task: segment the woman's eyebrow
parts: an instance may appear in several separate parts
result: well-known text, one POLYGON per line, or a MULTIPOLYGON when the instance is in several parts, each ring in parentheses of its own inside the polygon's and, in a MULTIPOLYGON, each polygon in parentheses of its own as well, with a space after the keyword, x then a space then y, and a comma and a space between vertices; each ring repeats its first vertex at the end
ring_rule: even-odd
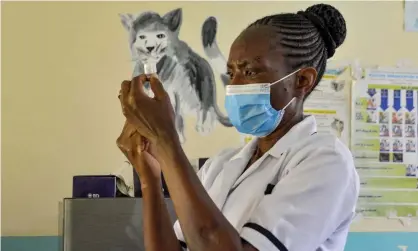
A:
POLYGON ((228 62, 227 64, 227 68, 231 69, 235 67, 236 66, 239 68, 243 68, 249 65, 256 64, 254 65, 259 65, 263 64, 261 56, 257 56, 251 59, 238 60, 233 62, 228 62))
POLYGON ((257 56, 255 57, 254 57, 253 61, 258 62, 256 63, 261 63, 262 59, 262 57, 261 56, 257 56))

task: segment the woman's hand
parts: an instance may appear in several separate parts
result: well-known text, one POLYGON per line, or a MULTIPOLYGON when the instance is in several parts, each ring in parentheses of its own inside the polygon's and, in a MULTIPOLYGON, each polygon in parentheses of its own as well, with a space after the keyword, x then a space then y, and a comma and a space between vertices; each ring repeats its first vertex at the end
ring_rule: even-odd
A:
POLYGON ((138 174, 141 178, 141 186, 147 180, 160 185, 161 174, 161 170, 159 162, 155 159, 155 150, 153 145, 144 137, 139 134, 134 126, 127 121, 126 120, 121 134, 117 140, 117 145, 124 154, 128 159, 135 169, 138 174))
POLYGON ((179 140, 178 135, 175 129, 174 116, 174 111, 168 95, 164 89, 162 84, 159 80, 156 75, 147 76, 145 75, 140 75, 139 77, 135 77, 132 81, 125 81, 121 84, 120 99, 123 113, 127 119, 129 123, 133 125, 139 133, 141 135, 148 139, 153 145, 159 146, 177 142, 179 140), (143 86, 146 81, 150 82, 151 89, 154 94, 153 98, 149 97, 144 91, 143 86))

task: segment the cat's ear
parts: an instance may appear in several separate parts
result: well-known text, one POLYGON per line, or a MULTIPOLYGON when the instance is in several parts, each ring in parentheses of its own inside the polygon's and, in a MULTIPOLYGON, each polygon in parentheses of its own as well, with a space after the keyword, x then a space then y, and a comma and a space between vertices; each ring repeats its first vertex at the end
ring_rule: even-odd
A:
POLYGON ((167 25, 172 32, 179 33, 182 21, 182 9, 180 8, 174 10, 169 12, 163 16, 164 23, 167 24, 167 25))
POLYGON ((128 13, 124 14, 119 14, 119 16, 121 20, 121 22, 125 29, 129 31, 132 27, 133 22, 134 20, 134 16, 131 14, 128 13))

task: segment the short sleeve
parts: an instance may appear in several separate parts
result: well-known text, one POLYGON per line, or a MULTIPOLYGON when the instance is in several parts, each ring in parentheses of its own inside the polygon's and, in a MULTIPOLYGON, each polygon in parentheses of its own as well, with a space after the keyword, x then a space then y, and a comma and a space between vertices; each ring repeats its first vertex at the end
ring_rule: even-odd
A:
POLYGON ((241 231, 240 236, 259 251, 310 251, 317 250, 339 227, 347 218, 352 217, 358 195, 358 177, 353 162, 352 156, 348 149, 338 141, 334 144, 317 148, 311 152, 283 178, 276 184, 271 194, 265 196, 241 231))
MULTIPOLYGON (((174 223, 174 225, 173 227, 178 240, 179 240, 181 247, 182 245, 183 250, 187 250, 187 246, 178 220, 174 223)), ((200 181, 202 182, 204 178, 205 173, 206 173, 208 168, 211 164, 212 162, 212 158, 209 158, 202 167, 197 173, 197 175, 200 181)))

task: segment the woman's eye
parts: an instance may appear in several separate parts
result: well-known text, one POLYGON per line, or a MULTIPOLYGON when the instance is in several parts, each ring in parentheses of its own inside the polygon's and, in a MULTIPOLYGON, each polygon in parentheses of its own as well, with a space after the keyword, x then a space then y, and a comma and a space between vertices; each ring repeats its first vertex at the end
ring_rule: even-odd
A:
POLYGON ((253 71, 247 70, 245 72, 246 77, 247 76, 248 76, 252 77, 257 75, 257 73, 253 71))
POLYGON ((139 38, 141 39, 145 39, 146 38, 145 35, 140 35, 139 38))

